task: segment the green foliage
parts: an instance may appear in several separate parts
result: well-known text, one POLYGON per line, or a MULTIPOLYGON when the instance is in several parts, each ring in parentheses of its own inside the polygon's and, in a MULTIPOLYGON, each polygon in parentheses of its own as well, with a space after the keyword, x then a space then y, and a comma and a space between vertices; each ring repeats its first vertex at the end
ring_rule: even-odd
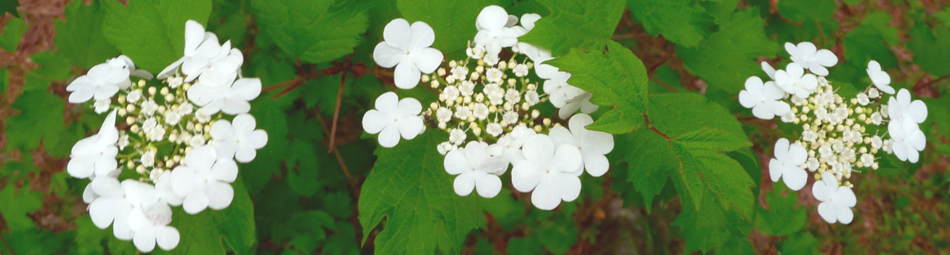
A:
POLYGON ((599 50, 603 49, 610 40, 611 35, 623 12, 624 3, 620 0, 594 1, 569 1, 539 0, 538 2, 546 7, 551 11, 550 15, 541 12, 543 18, 537 21, 533 30, 518 39, 550 50, 553 56, 565 55, 572 48, 599 50))
POLYGON ((13 136, 7 136, 7 150, 11 150, 15 148, 19 148, 28 150, 37 148, 42 140, 44 144, 51 145, 57 144, 62 134, 65 129, 64 125, 63 112, 65 109, 65 101, 48 91, 36 90, 24 92, 13 104, 13 108, 20 110, 20 114, 10 117, 6 121, 6 128, 4 132, 10 134, 20 134, 13 136))
POLYGON ((795 21, 802 22, 809 21, 821 23, 828 22, 834 22, 833 17, 836 7, 835 1, 813 0, 800 0, 798 1, 780 1, 778 4, 778 11, 782 16, 795 21))
POLYGON ((950 58, 950 30, 946 27, 938 27, 932 30, 924 26, 916 26, 910 33, 911 41, 907 42, 908 48, 914 53, 914 62, 922 68, 925 72, 938 76, 942 76, 950 73, 950 66, 946 65, 945 59, 950 58))
POLYGON ((897 58, 891 50, 888 45, 896 43, 896 29, 887 25, 891 20, 890 16, 883 13, 877 13, 868 16, 863 20, 862 25, 850 31, 844 39, 844 46, 850 50, 845 52, 845 58, 854 65, 862 67, 866 67, 869 60, 875 60, 879 62, 884 69, 897 67, 897 58))
POLYGON ((284 51, 290 55, 312 63, 322 63, 342 57, 353 52, 353 47, 360 43, 361 39, 360 35, 368 28, 368 17, 365 12, 371 5, 364 1, 351 1, 343 3, 337 3, 333 0, 308 1, 302 0, 281 0, 277 1, 263 0, 253 0, 251 5, 264 34, 268 36, 284 51))
POLYGON ((9 52, 15 52, 20 43, 23 36, 26 32, 28 28, 27 24, 25 22, 22 18, 13 18, 8 21, 3 27, 2 34, 0 34, 0 48, 4 49, 9 52))
POLYGON ((253 254, 253 249, 257 241, 255 231, 253 203, 241 181, 231 183, 234 188, 234 199, 228 208, 219 211, 208 209, 197 214, 193 215, 188 214, 179 207, 174 208, 172 225, 178 229, 182 238, 177 248, 165 253, 172 254, 224 254, 228 251, 238 254, 253 254))
POLYGON ((744 82, 749 76, 761 74, 761 69, 759 65, 754 59, 763 56, 772 56, 778 53, 779 46, 763 34, 764 21, 757 15, 757 11, 752 7, 733 13, 729 21, 716 21, 719 26, 719 31, 713 33, 696 47, 689 47, 677 46, 677 53, 689 70, 703 79, 712 87, 719 88, 731 93, 737 93, 744 88, 744 82))
POLYGON ((688 47, 693 47, 698 45, 707 35, 703 28, 697 25, 701 21, 699 16, 704 12, 703 8, 696 4, 694 0, 679 0, 659 1, 637 0, 629 0, 627 5, 633 16, 643 25, 647 32, 653 35, 661 35, 671 42, 688 47))
POLYGON ((591 102, 603 106, 612 106, 615 108, 600 116, 595 123, 591 124, 586 128, 616 134, 629 133, 643 125, 643 113, 647 98, 647 77, 645 68, 642 62, 627 49, 612 40, 608 45, 606 52, 572 50, 570 54, 551 63, 572 74, 569 83, 597 95, 591 98, 591 102))
POLYGON ((799 232, 805 225, 807 218, 807 214, 803 208, 795 208, 798 203, 797 193, 786 188, 781 184, 777 183, 773 185, 774 191, 768 193, 766 198, 769 208, 757 208, 757 216, 755 224, 757 229, 762 232, 769 235, 790 235, 799 232))
POLYGON ((452 183, 453 177, 445 173, 443 166, 443 157, 436 151, 436 145, 448 139, 445 133, 428 132, 409 141, 401 141, 395 148, 378 150, 376 164, 364 183, 359 202, 360 223, 363 227, 364 239, 386 217, 385 227, 378 235, 375 240, 376 251, 383 254, 431 254, 437 250, 452 254, 459 253, 463 242, 468 233, 483 224, 484 219, 474 194, 466 197, 457 196, 448 183, 452 183))
POLYGON ((103 1, 103 8, 105 12, 102 22, 102 34, 124 54, 133 59, 138 68, 157 73, 181 57, 184 51, 184 37, 185 21, 194 20, 204 25, 208 19, 212 6, 210 0, 173 0, 169 1, 147 0, 130 2, 128 8, 115 1, 103 1))
POLYGON ((12 231, 20 231, 34 229, 37 225, 27 215, 27 213, 38 210, 42 207, 41 194, 34 192, 30 192, 28 186, 22 186, 19 190, 13 185, 7 185, 0 192, 0 208, 5 208, 2 213, 3 217, 6 221, 7 227, 12 231))
POLYGON ((425 22, 432 27, 436 35, 433 47, 439 49, 445 53, 449 53, 466 48, 466 42, 471 40, 477 32, 475 28, 475 20, 480 10, 486 6, 493 5, 505 6, 512 0, 480 0, 458 1, 424 0, 397 0, 396 5, 403 18, 410 22, 421 21, 425 22))
POLYGON ((75 1, 68 5, 65 11, 65 21, 61 20, 56 20, 56 29, 59 33, 55 38, 55 44, 60 53, 74 65, 83 68, 90 68, 95 65, 103 62, 107 59, 115 57, 119 55, 119 51, 111 44, 106 39, 102 31, 103 20, 104 18, 102 5, 99 1, 95 1, 86 6, 82 1, 75 1))

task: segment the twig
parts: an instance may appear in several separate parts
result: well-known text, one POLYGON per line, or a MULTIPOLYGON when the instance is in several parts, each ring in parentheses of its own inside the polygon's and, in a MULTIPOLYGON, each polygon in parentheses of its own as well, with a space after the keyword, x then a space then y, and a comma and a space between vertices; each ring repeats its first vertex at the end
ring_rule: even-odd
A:
MULTIPOLYGON (((334 154, 337 159, 341 169, 343 171, 351 190, 355 196, 358 195, 358 190, 356 186, 356 181, 352 175, 351 175, 345 162, 340 154, 338 150, 333 150, 334 154)), ((315 114, 318 121, 325 130, 327 126, 325 120, 320 113, 319 107, 316 107, 315 110, 316 114, 315 114)), ((323 135, 326 137, 326 134, 323 135)))
POLYGON ((12 248, 5 239, 2 235, 2 233, 0 233, 0 241, 2 241, 5 246, 10 252, 11 255, 16 255, 15 251, 12 248))
POLYGON ((950 74, 949 74, 939 77, 936 79, 929 81, 926 83, 921 86, 928 86, 932 85, 932 84, 948 78, 949 76, 950 78, 950 74))
POLYGON ((349 60, 343 64, 344 67, 341 76, 341 80, 339 86, 334 114, 332 123, 330 139, 329 144, 329 152, 334 152, 335 146, 335 137, 338 124, 339 114, 341 106, 341 102, 343 97, 344 86, 345 84, 349 60))
POLYGON ((262 89, 261 93, 265 93, 274 90, 300 82, 302 80, 306 78, 304 77, 299 77, 299 76, 290 80, 282 82, 272 85, 266 87, 262 89))

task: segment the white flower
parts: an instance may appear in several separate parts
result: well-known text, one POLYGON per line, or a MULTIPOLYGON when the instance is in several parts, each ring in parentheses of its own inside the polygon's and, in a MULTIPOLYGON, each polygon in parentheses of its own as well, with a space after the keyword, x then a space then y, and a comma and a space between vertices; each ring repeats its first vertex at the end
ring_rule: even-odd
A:
POLYGON ((857 101, 860 105, 865 106, 870 103, 870 99, 866 94, 862 92, 857 95, 856 98, 857 101))
POLYGON ((926 145, 926 138, 916 123, 909 119, 905 119, 901 121, 892 121, 888 126, 888 133, 891 137, 890 141, 892 141, 891 148, 898 159, 912 163, 917 163, 919 159, 919 151, 922 151, 926 145))
POLYGON ((182 205, 184 198, 176 194, 175 193, 172 187, 172 183, 171 172, 158 168, 152 170, 158 175, 154 178, 150 177, 155 184, 155 190, 158 194, 159 200, 173 206, 178 206, 182 205))
POLYGON ((111 177, 101 177, 93 179, 89 186, 94 194, 98 196, 89 204, 88 210, 92 221, 97 228, 104 229, 113 224, 113 232, 117 239, 124 240, 128 240, 132 239, 134 234, 128 224, 128 215, 134 207, 133 198, 128 196, 126 188, 132 185, 137 181, 131 180, 126 180, 121 183, 116 179, 111 177))
POLYGON ((822 180, 818 181, 813 184, 812 192, 815 198, 821 202, 818 207, 818 213, 826 222, 831 223, 839 222, 845 224, 849 224, 853 219, 853 213, 850 208, 856 206, 856 197, 850 187, 839 187, 838 182, 834 175, 829 172, 825 172, 822 176, 822 180))
POLYGON ((175 77, 169 80, 168 81, 169 87, 173 89, 174 89, 180 86, 184 83, 184 78, 182 77, 175 77))
MULTIPOLYGON (((546 57, 550 57, 550 52, 534 45, 523 42, 519 42, 512 46, 512 51, 517 52, 524 54, 533 61, 540 62, 544 61, 546 57)), ((539 14, 533 13, 527 13, 522 16, 521 20, 521 24, 524 29, 525 34, 532 30, 538 20, 542 18, 539 14)))
POLYGON ((164 118, 165 123, 171 125, 176 125, 181 119, 181 115, 176 111, 169 111, 165 113, 164 118))
POLYGON ((593 176, 598 177, 606 173, 610 166, 605 154, 609 153, 613 149, 614 145, 613 136, 609 133, 587 130, 586 126, 594 122, 592 118, 586 114, 577 114, 570 118, 569 124, 570 130, 562 126, 556 126, 550 130, 549 135, 554 142, 555 146, 567 144, 576 147, 580 153, 587 173, 593 176))
POLYGON ((819 169, 820 163, 820 162, 817 158, 811 157, 806 162, 806 163, 808 170, 813 172, 819 169))
MULTIPOLYGON (((230 85, 234 81, 238 74, 240 67, 243 63, 244 58, 242 52, 237 49, 230 49, 230 51, 226 53, 222 53, 209 63, 206 69, 202 70, 200 76, 194 85, 197 86, 218 87, 230 85)), ((221 50, 225 50, 231 47, 227 41, 221 50)))
POLYGON ((476 18, 476 27, 478 31, 473 41, 477 45, 484 46, 489 56, 498 55, 502 48, 514 46, 518 42, 517 38, 527 32, 524 28, 517 26, 507 26, 509 19, 509 14, 501 7, 494 4, 483 9, 476 18))
POLYGON ((463 80, 460 84, 459 87, 460 93, 461 91, 462 96, 472 96, 474 93, 475 84, 472 82, 467 80, 463 80))
POLYGON ((98 133, 90 137, 85 138, 79 141, 72 147, 71 151, 70 160, 67 165, 67 172, 72 176, 78 178, 87 178, 94 174, 101 176, 105 176, 119 167, 116 158, 118 151, 116 144, 119 138, 118 131, 115 127, 116 111, 112 111, 104 121, 98 133))
POLYGON ((781 138, 775 143, 774 152, 775 157, 769 162, 770 175, 773 182, 778 182, 780 178, 784 177, 784 181, 787 187, 795 191, 797 191, 804 187, 807 180, 807 173, 800 166, 806 163, 807 157, 807 151, 801 144, 790 144, 787 139, 781 138))
POLYGON ((519 125, 512 129, 512 131, 498 139, 496 145, 500 145, 503 150, 502 153, 502 157, 508 162, 514 163, 525 159, 521 149, 527 140, 535 135, 536 133, 533 129, 529 128, 524 125, 519 125))
POLYGON ((197 147, 203 145, 205 145, 205 139, 203 135, 195 135, 188 140, 188 144, 193 147, 197 147))
POLYGON ((544 92, 550 95, 549 100, 555 107, 560 108, 569 100, 581 95, 584 91, 567 83, 572 74, 565 72, 558 72, 550 79, 545 81, 543 85, 544 92))
POLYGON ((770 64, 764 61, 762 61, 761 64, 761 66, 764 72, 773 80, 775 79, 775 75, 776 71, 770 64))
POLYGON ((155 160, 156 152, 152 150, 149 150, 142 154, 140 160, 143 166, 148 167, 153 167, 155 162, 155 160))
POLYGON ((201 24, 193 20, 188 20, 185 24, 185 37, 183 57, 167 67, 158 74, 157 78, 163 80, 173 75, 181 68, 181 72, 186 75, 185 82, 190 82, 194 80, 218 60, 222 59, 230 53, 230 40, 223 45, 219 44, 217 36, 213 33, 207 32, 201 24))
POLYGON ((829 50, 825 49, 818 50, 814 44, 810 42, 800 42, 797 46, 791 43, 786 43, 785 47, 790 55, 790 59, 795 63, 809 70, 814 74, 824 76, 828 75, 828 71, 826 67, 831 67, 837 64, 838 60, 837 56, 829 50))
POLYGON ((497 137, 503 132, 503 128, 501 124, 494 122, 487 124, 486 128, 486 132, 492 136, 497 137))
POLYGON ((129 225, 134 233, 133 243, 140 252, 146 253, 151 252, 156 244, 164 250, 170 250, 176 247, 180 240, 180 235, 177 229, 168 225, 172 219, 172 213, 171 209, 167 204, 161 203, 143 208, 136 208, 132 210, 129 216, 129 225))
POLYGON ((486 70, 485 76, 488 81, 492 83, 499 83, 502 81, 504 73, 500 70, 497 68, 488 68, 490 69, 486 70))
POLYGON ((109 99, 123 87, 128 87, 131 83, 129 76, 131 72, 127 65, 120 65, 115 63, 125 63, 124 60, 111 59, 105 63, 99 64, 91 68, 86 74, 75 79, 67 86, 66 91, 72 92, 68 98, 68 102, 76 104, 82 103, 94 98, 96 100, 109 99))
POLYGON ((178 114, 182 116, 186 116, 192 114, 194 107, 193 105, 187 102, 183 102, 179 107, 177 111, 178 114))
POLYGON ((880 65, 877 61, 871 60, 868 64, 866 71, 875 87, 888 94, 894 94, 895 90, 891 85, 890 87, 891 80, 890 76, 886 72, 882 71, 882 69, 880 65))
POLYGON ((492 198, 498 194, 502 185, 499 175, 503 174, 507 169, 508 163, 499 157, 491 156, 488 151, 488 144, 484 142, 478 142, 472 141, 467 144, 466 147, 453 150, 447 153, 444 162, 444 166, 447 172, 452 175, 459 175, 455 178, 454 185, 455 193, 461 196, 468 196, 475 188, 479 195, 486 198, 492 198))
POLYGON ((879 90, 873 88, 869 88, 867 93, 870 98, 877 98, 881 95, 880 94, 879 90))
POLYGON ((911 101, 911 93, 906 89, 902 89, 897 93, 896 97, 891 97, 888 101, 887 108, 888 115, 890 116, 892 125, 894 123, 898 123, 905 119, 909 119, 916 123, 922 123, 926 120, 928 113, 927 106, 920 100, 911 101))
POLYGON ((775 74, 775 83, 787 93, 796 95, 803 98, 808 98, 816 89, 818 84, 817 77, 813 74, 805 74, 802 66, 796 63, 791 63, 786 66, 786 70, 778 70, 775 74))
POLYGON ((145 120, 142 125, 142 130, 146 133, 148 133, 152 131, 157 125, 157 120, 154 118, 149 118, 145 120))
POLYGON ((517 64, 513 69, 514 74, 518 77, 523 77, 527 75, 528 75, 529 70, 527 65, 523 64, 517 64))
POLYGON ((129 145, 129 136, 126 134, 124 133, 120 135, 117 143, 118 147, 119 150, 123 150, 125 147, 129 145))
POLYGON ((97 114, 100 114, 104 112, 109 110, 111 102, 111 100, 107 98, 105 99, 100 99, 95 101, 94 105, 94 109, 97 114))
POLYGON ((215 122, 212 126, 210 132, 212 139, 212 144, 217 152, 217 156, 223 158, 235 158, 237 162, 248 163, 256 157, 256 151, 266 145, 268 138, 267 133, 263 130, 259 129, 255 130, 256 124, 254 117, 248 114, 240 114, 233 119, 233 123, 226 120, 220 120, 215 122))
POLYGON ((446 107, 440 107, 436 112, 436 118, 438 122, 442 123, 450 121, 453 115, 452 110, 446 107))
POLYGON ((150 99, 142 103, 141 112, 143 115, 150 116, 154 114, 158 109, 158 104, 153 100, 150 99))
POLYGON ((449 141, 453 144, 457 145, 461 145, 466 139, 467 135, 465 131, 461 129, 453 129, 448 133, 450 134, 449 141))
POLYGON ((148 133, 149 139, 149 140, 154 141, 162 141, 164 138, 166 131, 165 127, 162 125, 158 125, 148 133))
POLYGON ((376 45, 373 54, 373 58, 379 66, 386 68, 396 67, 394 73, 394 81, 396 86, 403 89, 411 89, 417 85, 421 77, 420 72, 428 74, 436 70, 443 59, 443 54, 438 50, 430 47, 434 41, 435 35, 431 27, 425 23, 420 21, 415 22, 411 25, 404 19, 398 18, 388 23, 385 27, 383 36, 385 40, 376 45))
POLYGON ((508 103, 515 104, 520 102, 521 97, 520 92, 516 89, 511 88, 513 89, 508 89, 505 94, 505 99, 508 103))
POLYGON ((739 100, 742 106, 748 108, 752 108, 753 115, 758 118, 767 120, 772 119, 776 116, 781 116, 787 114, 791 109, 789 105, 781 100, 784 96, 785 92, 773 82, 767 82, 763 84, 762 80, 758 77, 752 76, 747 79, 745 83, 746 90, 739 92, 739 100))
POLYGON ((376 109, 367 111, 363 118, 362 123, 364 130, 371 134, 375 134, 379 133, 378 140, 381 146, 388 148, 394 147, 399 143, 400 134, 403 139, 410 140, 414 138, 423 131, 425 127, 422 118, 419 114, 423 108, 417 99, 411 98, 405 98, 400 101, 394 92, 386 92, 378 97, 375 102, 376 109))
POLYGON ((508 124, 516 124, 518 121, 519 116, 517 112, 513 111, 506 111, 502 116, 502 120, 508 124))
POLYGON ((201 123, 208 123, 211 119, 211 115, 206 113, 201 109, 199 109, 199 110, 195 112, 195 118, 201 123))
POLYGON ((883 141, 881 137, 877 135, 876 135, 872 137, 871 142, 872 148, 876 149, 880 149, 883 145, 883 141))
POLYGON ((238 172, 238 167, 234 160, 227 158, 219 158, 214 148, 210 146, 195 147, 185 156, 183 165, 176 167, 171 174, 171 180, 172 188, 175 194, 184 198, 183 209, 190 214, 196 214, 209 207, 216 210, 220 210, 229 206, 235 193, 229 183, 235 182, 238 172))
POLYGON ((261 92, 262 87, 260 78, 242 78, 235 81, 229 86, 214 87, 204 86, 192 86, 187 93, 188 98, 195 104, 203 107, 198 110, 208 115, 212 115, 220 111, 232 115, 247 113, 251 107, 248 101, 255 99, 261 92))
POLYGON ((460 92, 456 86, 454 86, 450 85, 445 87, 442 92, 442 95, 446 101, 455 101, 460 96, 460 92))
POLYGON ((141 90, 135 89, 137 90, 133 90, 126 95, 126 100, 131 103, 136 103, 142 98, 142 94, 141 90))
POLYGON ((600 107, 591 103, 590 100, 592 98, 592 94, 588 92, 584 92, 576 97, 565 102, 564 106, 559 109, 559 117, 562 119, 566 119, 579 110, 580 108, 581 112, 589 114, 597 110, 600 107))
POLYGON ((874 164, 875 160, 873 155, 869 154, 863 154, 860 159, 860 160, 865 167, 869 167, 874 164))
POLYGON ((475 117, 480 120, 483 120, 487 118, 490 112, 489 113, 489 108, 484 104, 480 103, 476 103, 477 104, 474 104, 473 110, 472 112, 475 117))
POLYGON ((512 185, 521 192, 528 192, 533 190, 531 197, 532 203, 538 208, 544 210, 551 210, 558 206, 562 200, 569 202, 574 200, 580 195, 581 183, 578 177, 583 166, 581 152, 574 146, 565 144, 557 147, 554 146, 554 142, 546 135, 534 135, 526 141, 522 149, 525 159, 514 163, 512 174, 512 185))
POLYGON ((472 112, 468 106, 460 105, 456 107, 455 113, 455 117, 459 119, 464 121, 465 120, 472 116, 472 112))
MULTIPOLYGON (((131 76, 133 76, 148 80, 152 79, 154 76, 147 71, 136 68, 132 60, 128 57, 124 55, 119 56, 111 59, 106 62, 115 68, 120 69, 128 69, 131 76)), ((131 87, 131 80, 121 82, 118 86, 122 89, 125 89, 131 87)))
POLYGON ((531 106, 535 105, 540 102, 540 95, 534 90, 530 90, 525 93, 525 101, 529 103, 531 106))

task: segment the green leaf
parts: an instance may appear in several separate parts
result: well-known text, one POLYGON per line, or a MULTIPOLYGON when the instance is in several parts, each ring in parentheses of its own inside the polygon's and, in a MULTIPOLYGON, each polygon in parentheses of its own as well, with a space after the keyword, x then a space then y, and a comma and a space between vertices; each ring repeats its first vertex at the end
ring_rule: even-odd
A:
POLYGON ((796 208, 798 201, 798 193, 790 190, 782 185, 773 185, 774 190, 766 195, 766 200, 769 206, 768 210, 761 207, 757 208, 756 228, 763 233, 769 235, 790 235, 799 232, 805 225, 807 218, 807 212, 802 208, 796 208), (782 193, 787 193, 784 197, 782 193))
POLYGON ((171 225, 178 229, 182 238, 178 246, 167 253, 172 254, 225 254, 229 250, 237 254, 253 254, 256 240, 253 203, 239 178, 237 182, 231 184, 234 189, 234 199, 228 208, 218 211, 209 208, 195 215, 187 214, 178 207, 174 208, 174 217, 171 225))
POLYGON ((593 50, 584 51, 574 49, 567 55, 555 60, 551 63, 572 74, 569 83, 592 93, 591 103, 603 106, 613 106, 614 108, 606 112, 593 123, 589 125, 587 129, 602 131, 614 134, 630 133, 644 124, 642 116, 647 102, 647 75, 644 65, 633 53, 616 42, 610 41, 605 55, 593 50))
POLYGON ((737 93, 744 88, 744 82, 750 75, 761 74, 761 67, 754 59, 763 56, 774 56, 779 50, 778 45, 763 33, 764 21, 758 15, 758 11, 754 8, 747 8, 733 14, 731 19, 719 27, 719 31, 715 32, 697 46, 692 48, 677 45, 676 53, 684 62, 687 69, 704 80, 712 87, 716 87, 732 93, 737 93))
POLYGON ((83 215, 76 220, 77 224, 76 235, 74 242, 76 246, 75 250, 76 254, 105 254, 105 250, 101 243, 103 239, 107 238, 107 235, 111 234, 111 231, 100 229, 93 224, 89 215, 83 215))
POLYGON ((651 211, 653 198, 660 193, 667 181, 669 174, 680 166, 676 163, 674 153, 668 140, 652 130, 644 128, 634 133, 623 135, 621 139, 626 139, 627 143, 627 152, 624 157, 624 161, 629 163, 629 173, 625 181, 632 183, 637 191, 642 195, 647 211, 651 211))
MULTIPOLYGON (((430 0, 397 0, 396 6, 404 18, 411 23, 417 21, 425 22, 432 27, 436 35, 433 47, 447 53, 466 48, 468 41, 473 39, 477 31, 475 25, 477 15, 485 7, 492 5, 506 6, 509 0, 478 0, 456 1, 430 0)), ((520 18, 520 14, 510 13, 516 15, 520 18)))
POLYGON ((13 18, 8 21, 3 27, 2 33, 0 33, 0 48, 2 48, 9 52, 15 52, 23 36, 29 27, 22 18, 13 18))
POLYGON ((436 145, 448 139, 444 132, 427 132, 411 140, 404 140, 395 148, 380 148, 377 153, 378 157, 375 165, 363 185, 358 203, 359 219, 363 229, 363 241, 384 218, 388 218, 384 228, 375 239, 376 254, 433 254, 437 249, 447 254, 456 254, 460 252, 464 241, 469 232, 483 224, 484 216, 475 195, 464 197, 456 195, 452 187, 454 177, 446 173, 443 167, 443 158, 437 151, 436 145))
POLYGON ((128 8, 115 1, 103 1, 106 13, 103 19, 102 30, 103 35, 125 55, 131 58, 138 68, 154 72, 159 72, 182 56, 184 51, 184 41, 185 21, 190 20, 195 20, 203 25, 207 21, 212 9, 211 0, 140 0, 130 2, 128 8))
POLYGON ((650 96, 647 114, 650 123, 660 131, 670 137, 679 135, 705 127, 724 130, 738 137, 747 137, 736 117, 729 113, 727 109, 713 102, 709 101, 701 95, 693 93, 667 93, 665 94, 654 94, 650 96))
POLYGON ((54 39, 55 45, 61 55, 66 57, 73 65, 88 69, 97 64, 105 62, 107 59, 118 56, 120 53, 112 44, 107 41, 102 31, 102 25, 105 13, 99 1, 93 1, 88 6, 79 1, 74 1, 65 8, 65 21, 59 20, 55 20, 55 29, 57 33, 54 39))
POLYGON ((920 66, 926 72, 936 76, 942 76, 950 73, 950 65, 946 65, 946 60, 950 58, 950 29, 945 27, 941 27, 931 30, 924 26, 916 26, 910 33, 911 40, 907 42, 907 47, 914 53, 914 63, 920 66))
POLYGON ((65 109, 65 101, 50 92, 43 90, 32 90, 26 92, 17 98, 12 107, 22 111, 21 114, 10 117, 6 120, 6 134, 16 134, 7 136, 7 150, 12 150, 16 148, 24 149, 28 150, 37 148, 42 140, 44 144, 53 145, 57 144, 63 133, 65 131, 63 113, 65 109))
POLYGON ((29 191, 29 185, 24 185, 17 190, 16 185, 8 184, 0 192, 0 208, 3 208, 2 214, 3 218, 6 222, 7 227, 12 231, 19 231, 36 229, 36 225, 27 213, 41 209, 43 205, 42 199, 43 195, 39 193, 29 191))
POLYGON ((821 244, 819 242, 811 233, 806 232, 801 234, 793 236, 792 237, 781 242, 778 245, 782 254, 822 254, 817 251, 821 244))
POLYGON ((627 6, 631 13, 644 27, 651 35, 661 34, 665 38, 674 43, 688 47, 694 47, 705 38, 701 28, 696 26, 693 21, 696 14, 704 12, 704 10, 696 4, 694 0, 673 0, 661 1, 639 0, 628 0, 627 6))
POLYGON ((364 12, 373 5, 366 1, 351 1, 342 3, 331 0, 255 0, 250 3, 257 21, 263 33, 269 37, 285 52, 302 60, 313 63, 323 63, 353 53, 353 48, 361 42, 361 35, 368 29, 368 17, 364 12))
POLYGON ((850 31, 844 38, 845 52, 845 58, 856 66, 865 67, 870 60, 875 60, 879 62, 883 69, 898 68, 898 62, 896 56, 890 49, 889 44, 897 43, 894 36, 897 33, 895 28, 886 26, 886 23, 890 21, 890 17, 886 15, 868 15, 862 23, 862 25, 850 31))
POLYGON ((33 62, 39 65, 39 69, 31 70, 34 74, 53 80, 66 80, 69 78, 70 66, 68 61, 64 61, 63 57, 59 53, 55 53, 51 51, 43 51, 35 53, 30 57, 33 62))
POLYGON ((550 50, 553 56, 565 55, 572 48, 599 50, 603 49, 609 41, 623 13, 625 3, 621 0, 591 1, 578 0, 570 1, 546 0, 537 0, 551 11, 551 15, 541 14, 543 18, 537 21, 534 28, 527 34, 518 39, 550 50))
POLYGON ((794 21, 802 22, 806 21, 821 22, 832 20, 834 13, 837 7, 834 1, 818 0, 799 0, 795 1, 778 1, 778 11, 782 16, 794 21))
POLYGON ((750 217, 753 203, 752 191, 748 188, 756 184, 736 161, 721 153, 751 146, 750 142, 743 137, 733 135, 722 130, 702 129, 697 131, 688 133, 672 139, 673 149, 681 163, 681 167, 675 174, 671 175, 675 183, 680 184, 677 189, 681 195, 688 195, 698 211, 706 190, 709 190, 721 204, 724 209, 732 209, 738 211, 742 216, 750 217))
POLYGON ((287 161, 288 171, 288 181, 292 189, 298 194, 304 196, 312 196, 322 186, 322 182, 318 178, 319 167, 316 155, 313 146, 309 143, 304 142, 300 140, 296 140, 289 146, 289 152, 291 156, 287 161))
POLYGON ((270 181, 273 175, 280 175, 281 168, 280 166, 290 141, 288 137, 287 116, 278 106, 275 101, 262 98, 252 102, 252 107, 250 113, 256 118, 258 128, 266 131, 268 135, 268 141, 266 145, 258 151, 255 159, 249 163, 243 165, 242 168, 253 169, 242 174, 245 181, 245 185, 250 194, 256 194, 260 192, 268 181, 270 181))
POLYGON ((718 209, 714 199, 709 199, 701 201, 702 205, 697 211, 690 208, 685 208, 676 218, 671 224, 681 229, 677 236, 686 241, 685 245, 684 254, 690 254, 691 251, 699 250, 704 253, 714 247, 722 247, 730 238, 729 223, 723 211, 718 209))

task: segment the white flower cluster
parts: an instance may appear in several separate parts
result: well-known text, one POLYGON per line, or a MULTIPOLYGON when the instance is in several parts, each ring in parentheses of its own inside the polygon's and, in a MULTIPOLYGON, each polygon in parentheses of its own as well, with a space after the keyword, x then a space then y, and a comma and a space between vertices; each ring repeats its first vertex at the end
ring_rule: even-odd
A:
POLYGON ((426 130, 426 125, 448 132, 449 140, 438 145, 438 151, 445 156, 444 167, 449 174, 456 175, 454 190, 459 196, 468 196, 474 189, 482 197, 491 198, 498 194, 502 186, 500 177, 512 166, 512 185, 521 192, 532 192, 532 203, 540 209, 549 210, 556 208, 563 201, 574 201, 579 195, 582 186, 579 177, 585 170, 593 176, 602 176, 610 167, 605 155, 613 149, 613 138, 611 134, 585 129, 593 120, 588 114, 598 108, 589 102, 592 94, 567 83, 571 75, 542 62, 553 59, 549 51, 527 43, 519 42, 518 38, 532 29, 541 16, 537 14, 525 14, 519 19, 498 6, 488 6, 481 11, 476 20, 478 32, 466 51, 468 59, 448 61, 447 67, 439 68, 443 57, 440 51, 428 47, 434 42, 434 31, 422 21, 409 25, 404 19, 397 19, 386 25, 383 41, 376 46, 374 58, 380 67, 395 67, 394 78, 397 88, 411 89, 421 82, 438 91, 438 100, 424 109, 419 101, 413 98, 400 99, 390 91, 377 98, 375 108, 364 115, 363 126, 368 133, 379 134, 379 145, 389 148, 395 146, 400 138, 411 139, 426 130), (535 106, 548 100, 559 109, 559 119, 569 120, 568 129, 556 121, 542 116, 535 106), (502 60, 502 51, 507 48, 514 54, 502 60), (584 113, 575 115, 579 109, 584 113))
POLYGON ((235 190, 229 185, 237 179, 239 162, 250 162, 267 142, 267 134, 262 130, 255 130, 255 118, 246 113, 250 110, 250 102, 262 92, 260 79, 239 77, 244 55, 238 50, 231 48, 229 41, 221 45, 214 33, 206 32, 200 23, 189 20, 186 25, 184 56, 159 74, 160 83, 150 84, 152 75, 142 70, 136 70, 131 59, 121 56, 94 67, 86 74, 74 80, 67 88, 70 103, 83 103, 94 98, 93 109, 98 113, 110 112, 96 135, 80 140, 73 146, 66 171, 73 177, 92 179, 83 194, 93 223, 102 230, 112 225, 115 238, 132 241, 140 252, 151 252, 156 244, 167 251, 176 247, 180 239, 178 230, 170 225, 172 218, 171 206, 182 206, 188 214, 196 214, 208 208, 219 210, 230 206, 235 190), (236 116, 230 122, 220 112, 236 116), (132 83, 130 75, 144 79, 132 83))
POLYGON ((793 62, 788 64, 785 70, 775 70, 768 63, 762 62, 763 69, 773 81, 764 82, 758 77, 750 77, 739 95, 740 104, 752 110, 754 116, 767 120, 779 116, 783 122, 800 124, 803 130, 799 139, 792 142, 784 138, 777 141, 774 150, 774 156, 769 165, 771 180, 777 183, 781 178, 789 188, 796 191, 804 187, 808 179, 807 170, 814 173, 813 195, 821 203, 818 208, 819 215, 829 223, 850 223, 854 217, 850 208, 856 205, 856 197, 851 189, 853 185, 849 180, 853 173, 866 169, 876 170, 879 166, 876 155, 880 152, 893 153, 901 160, 916 163, 926 143, 924 135, 919 126, 927 117, 927 106, 920 100, 911 101, 911 94, 904 88, 888 99, 887 104, 882 104, 885 94, 894 94, 895 90, 890 84, 890 77, 875 60, 869 62, 867 72, 873 85, 849 100, 841 96, 825 77, 828 73, 827 67, 833 67, 839 59, 827 49, 818 50, 811 42, 803 42, 796 45, 787 42, 785 46, 793 62), (884 124, 887 124, 887 134, 869 133, 884 124))

